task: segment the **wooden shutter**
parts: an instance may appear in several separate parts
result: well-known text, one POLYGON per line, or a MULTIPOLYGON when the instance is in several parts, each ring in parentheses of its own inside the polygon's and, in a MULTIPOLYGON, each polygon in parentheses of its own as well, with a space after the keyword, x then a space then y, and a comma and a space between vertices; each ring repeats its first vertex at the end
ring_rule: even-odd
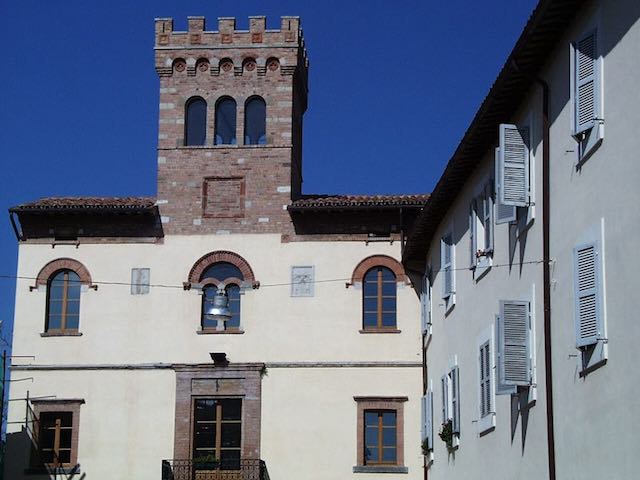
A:
POLYGON ((597 62, 597 40, 596 31, 593 31, 579 40, 574 45, 574 84, 575 88, 574 93, 575 115, 575 133, 581 133, 593 127, 596 119, 599 115, 598 109, 599 101, 599 93, 597 62))
POLYGON ((444 374, 441 379, 442 401, 442 423, 445 423, 449 419, 448 402, 449 401, 448 396, 448 374, 444 374))
POLYGON ((452 425, 453 433, 460 434, 460 399, 459 376, 459 370, 458 366, 454 366, 451 371, 451 380, 452 384, 451 386, 452 398, 451 403, 452 411, 450 415, 452 418, 452 425))
POLYGON ((491 357, 490 340, 480 346, 479 353, 480 383, 480 418, 484 417, 492 412, 493 407, 492 403, 491 368, 491 357))
POLYGON ((495 197, 496 195, 495 210, 496 224, 502 224, 516 221, 516 207, 511 205, 505 205, 500 202, 500 193, 501 189, 500 180, 500 148, 495 148, 495 197))
POLYGON ((498 368, 501 384, 508 386, 526 386, 531 384, 530 337, 530 309, 529 302, 521 301, 500 301, 499 332, 500 355, 498 368))
POLYGON ((478 210, 477 209, 478 207, 476 199, 473 199, 470 205, 469 214, 469 225, 470 247, 470 267, 471 269, 475 268, 477 264, 477 260, 476 253, 478 249, 478 245, 477 230, 476 226, 477 222, 476 218, 478 210))
POLYGON ((501 124, 499 129, 500 141, 499 171, 500 181, 500 204, 524 207, 528 206, 529 196, 529 128, 508 124, 501 124))
POLYGON ((600 262, 599 253, 596 245, 592 243, 579 246, 574 249, 574 278, 575 300, 575 312, 576 346, 581 347, 594 344, 603 337, 600 300, 599 296, 600 288, 600 262))
POLYGON ((443 274, 442 283, 442 298, 448 298, 453 292, 453 255, 452 234, 446 234, 441 241, 441 270, 443 274))

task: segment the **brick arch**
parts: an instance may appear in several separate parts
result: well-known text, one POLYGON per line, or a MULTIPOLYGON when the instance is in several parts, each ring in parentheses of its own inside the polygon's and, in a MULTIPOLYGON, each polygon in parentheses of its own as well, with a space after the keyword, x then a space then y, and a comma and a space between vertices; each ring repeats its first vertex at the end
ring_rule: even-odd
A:
POLYGON ((352 275, 351 284, 361 283, 365 274, 373 267, 382 266, 390 269, 395 275, 398 282, 403 282, 408 283, 408 278, 401 263, 395 259, 387 255, 381 255, 379 254, 370 256, 362 260, 355 268, 352 275))
POLYGON ((44 266, 37 275, 36 282, 36 288, 41 285, 47 285, 48 281, 54 273, 60 270, 72 270, 79 276, 81 283, 89 286, 95 288, 92 284, 91 276, 87 268, 80 262, 74 259, 68 258, 60 258, 51 261, 44 266))
POLYGON ((249 264, 242 256, 230 251, 215 251, 205 254, 196 261, 189 273, 187 283, 192 284, 199 283, 202 274, 206 268, 215 263, 222 262, 227 262, 233 264, 242 272, 245 282, 250 282, 255 289, 259 286, 259 282, 256 282, 254 273, 249 264))

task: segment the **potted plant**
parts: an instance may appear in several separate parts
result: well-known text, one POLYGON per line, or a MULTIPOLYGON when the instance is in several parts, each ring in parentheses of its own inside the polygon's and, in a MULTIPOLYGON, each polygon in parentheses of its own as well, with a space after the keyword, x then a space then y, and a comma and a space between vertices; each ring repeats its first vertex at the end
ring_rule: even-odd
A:
POLYGON ((452 420, 448 419, 447 421, 442 423, 439 433, 439 436, 443 442, 444 441, 450 450, 453 446, 453 431, 452 420))
POLYGON ((219 462, 213 454, 207 454, 193 459, 194 470, 214 470, 218 468, 219 462))

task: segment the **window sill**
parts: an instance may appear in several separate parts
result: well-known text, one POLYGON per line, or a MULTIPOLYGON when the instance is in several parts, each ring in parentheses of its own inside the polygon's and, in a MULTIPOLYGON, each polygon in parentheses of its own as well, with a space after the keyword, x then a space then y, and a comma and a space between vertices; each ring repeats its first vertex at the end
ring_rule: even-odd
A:
POLYGON ((364 334, 397 334, 401 333, 401 330, 392 328, 369 328, 367 329, 363 329, 359 330, 359 333, 364 334))
POLYGON ((383 473, 404 474, 408 474, 408 468, 403 466, 389 465, 365 465, 361 466, 353 466, 353 473, 383 473))
POLYGON ((83 336, 82 332, 76 331, 78 330, 70 330, 68 331, 49 331, 40 333, 41 338, 42 337, 52 337, 73 336, 83 336))
POLYGON ((208 329, 202 329, 195 332, 199 335, 218 334, 245 334, 244 330, 236 329, 222 330, 210 329, 206 328, 208 329))

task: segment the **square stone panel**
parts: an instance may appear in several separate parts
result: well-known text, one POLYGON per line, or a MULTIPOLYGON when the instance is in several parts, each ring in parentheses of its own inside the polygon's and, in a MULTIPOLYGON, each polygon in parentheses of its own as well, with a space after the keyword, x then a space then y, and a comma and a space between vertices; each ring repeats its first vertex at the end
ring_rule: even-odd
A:
POLYGON ((243 177, 206 177, 203 183, 203 217, 208 218, 239 218, 244 216, 245 186, 245 181, 243 177))

